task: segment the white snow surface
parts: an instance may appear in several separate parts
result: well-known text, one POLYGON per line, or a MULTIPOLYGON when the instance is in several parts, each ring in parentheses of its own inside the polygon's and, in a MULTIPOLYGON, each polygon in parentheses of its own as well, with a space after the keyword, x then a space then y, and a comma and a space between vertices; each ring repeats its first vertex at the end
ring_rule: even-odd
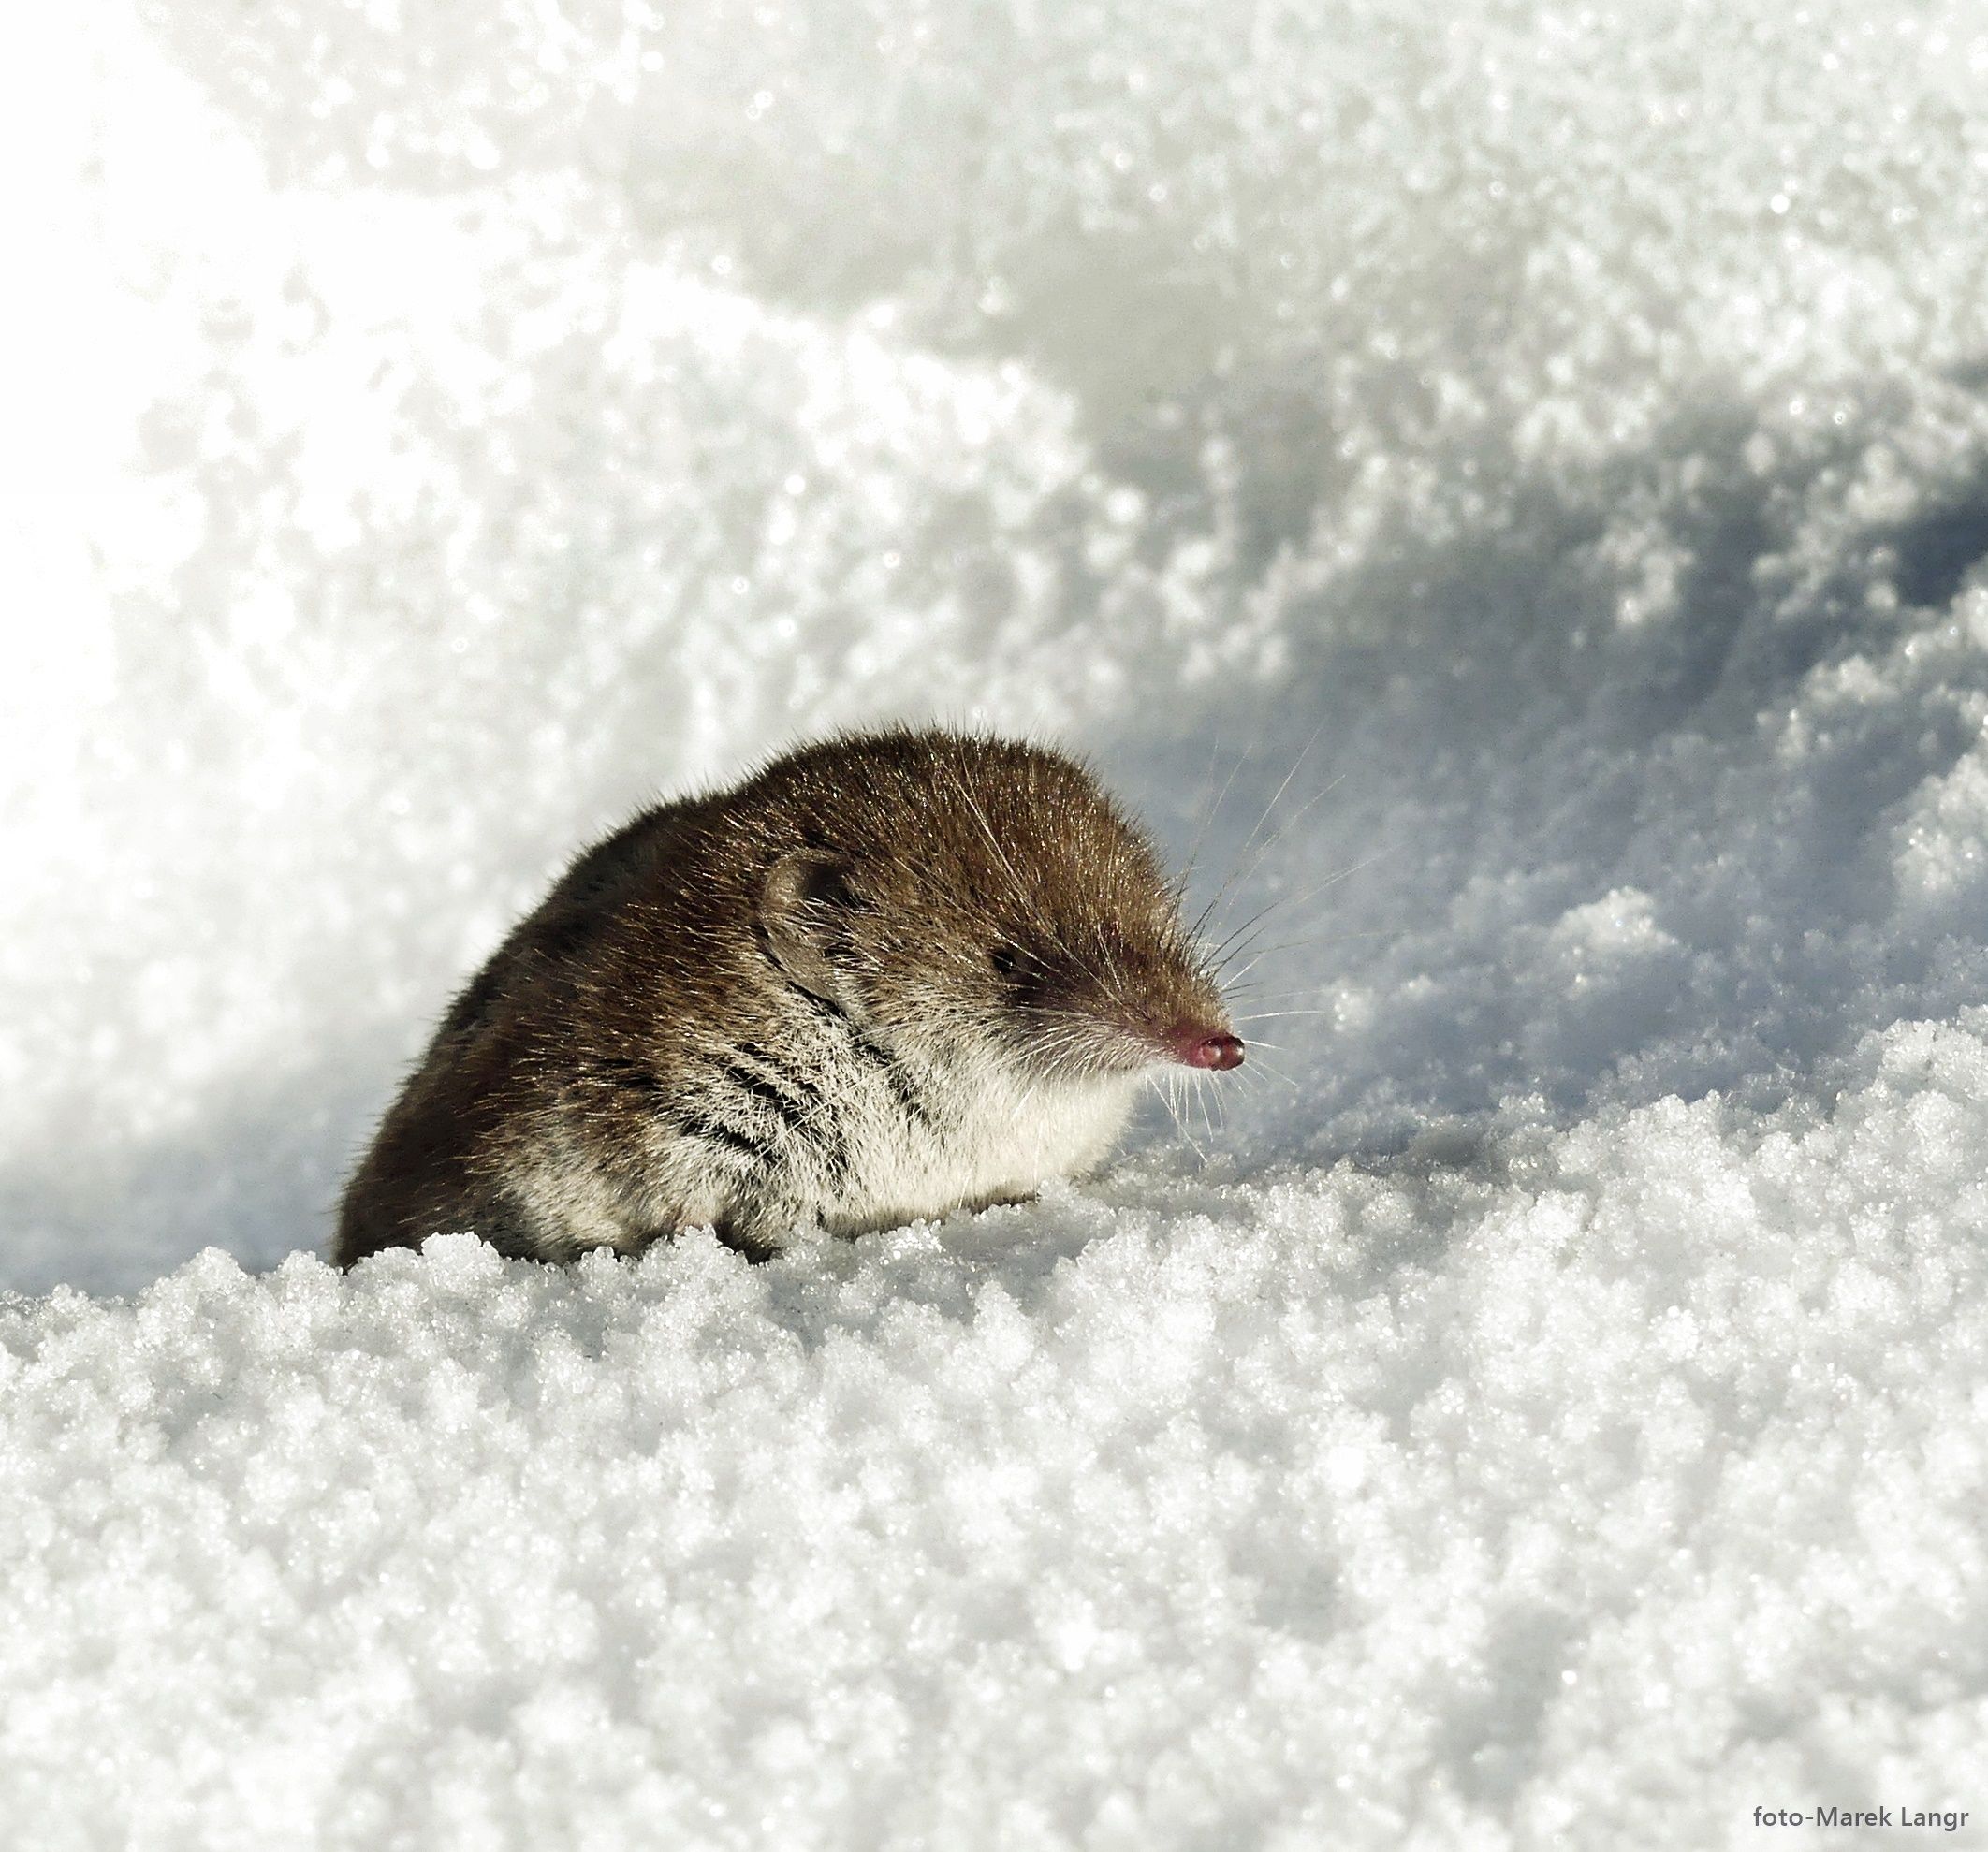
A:
POLYGON ((0 398, 0 1819, 22 1847, 1458 1847, 1988 1845, 1988 14, 1980 4, 1262 4, 806 1, 662 10, 635 0, 102 5, 9 24, 0 398), (337 1276, 318 1260, 341 1174, 449 992, 577 846, 646 802, 840 724, 909 716, 1021 729, 1082 749, 1196 872, 1235 960, 1251 1062, 1143 1125, 1105 1176, 1026 1204, 744 1264, 708 1238, 557 1273, 452 1237, 337 1276), (1958 1831, 1757 1829, 1756 1806, 1968 1810, 1958 1831))

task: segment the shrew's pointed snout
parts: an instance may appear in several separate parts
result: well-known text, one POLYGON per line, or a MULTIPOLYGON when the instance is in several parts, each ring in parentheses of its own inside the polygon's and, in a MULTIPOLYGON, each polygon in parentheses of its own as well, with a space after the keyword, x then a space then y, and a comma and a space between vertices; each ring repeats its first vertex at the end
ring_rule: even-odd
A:
POLYGON ((1205 1025, 1182 1024, 1170 1032, 1166 1039, 1177 1059, 1188 1067, 1217 1071, 1228 1071, 1241 1065, 1244 1059, 1244 1045, 1240 1038, 1229 1032, 1210 1032, 1205 1025))

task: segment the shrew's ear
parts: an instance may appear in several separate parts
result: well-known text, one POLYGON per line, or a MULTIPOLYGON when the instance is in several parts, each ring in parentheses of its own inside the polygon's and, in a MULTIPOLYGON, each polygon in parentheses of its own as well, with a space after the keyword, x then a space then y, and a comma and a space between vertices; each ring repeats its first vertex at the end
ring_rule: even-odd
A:
POLYGON ((844 936, 847 913, 861 906, 849 886, 847 864, 828 851, 802 850, 782 857, 769 868, 761 891, 758 919, 760 933, 769 957, 796 985, 827 1000, 840 1001, 844 985, 829 954, 844 936))

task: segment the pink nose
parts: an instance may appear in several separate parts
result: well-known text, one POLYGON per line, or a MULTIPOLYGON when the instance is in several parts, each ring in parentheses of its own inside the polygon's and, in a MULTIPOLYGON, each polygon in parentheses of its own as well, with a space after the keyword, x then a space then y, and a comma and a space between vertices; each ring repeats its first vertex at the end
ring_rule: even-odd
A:
POLYGON ((1219 1071, 1231 1070, 1240 1065, 1244 1058, 1244 1044, 1238 1037, 1229 1033, 1205 1034, 1191 1030, 1173 1038, 1177 1059, 1191 1067, 1219 1071))

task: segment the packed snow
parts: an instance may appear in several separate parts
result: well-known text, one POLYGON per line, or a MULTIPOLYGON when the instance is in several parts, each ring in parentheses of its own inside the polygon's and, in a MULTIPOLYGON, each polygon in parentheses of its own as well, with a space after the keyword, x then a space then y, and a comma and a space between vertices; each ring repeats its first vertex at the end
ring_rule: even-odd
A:
POLYGON ((1977 2, 1641 5, 776 4, 661 11, 636 0, 105 5, 16 21, 0 125, 11 164, 0 416, 0 1820, 42 1848, 1628 1846, 1988 1844, 1988 16, 1977 2), (576 848, 642 804, 837 725, 900 717, 1020 729, 1082 750, 1184 861, 1232 959, 1250 1063, 1151 1112, 1105 1175, 1022 1204, 744 1264, 707 1236, 560 1273, 453 1236, 336 1275, 320 1259, 341 1175, 450 991, 576 848), (1818 1808, 1890 1810, 1890 1830, 1816 1826, 1818 1808))

